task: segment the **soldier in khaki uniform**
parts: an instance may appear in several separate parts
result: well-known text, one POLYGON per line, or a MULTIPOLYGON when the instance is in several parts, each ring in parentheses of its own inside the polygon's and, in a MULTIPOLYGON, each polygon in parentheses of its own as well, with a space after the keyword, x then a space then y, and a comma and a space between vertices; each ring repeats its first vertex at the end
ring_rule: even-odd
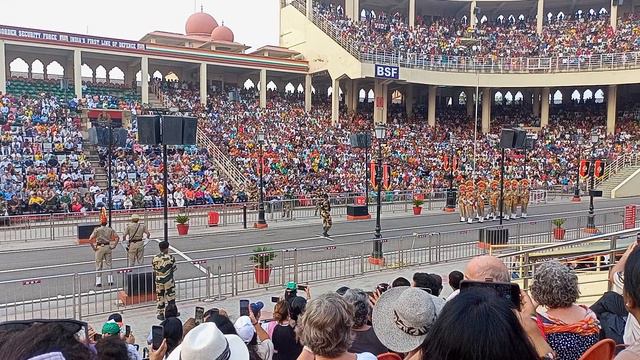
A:
POLYGON ((511 211, 512 216, 511 217, 512 219, 516 219, 518 218, 518 214, 519 196, 518 188, 519 182, 516 178, 511 181, 511 192, 512 196, 511 211))
POLYGON ((530 190, 529 188, 530 184, 528 179, 523 179, 520 181, 519 194, 519 198, 521 209, 522 218, 527 218, 527 214, 528 206, 530 198, 530 190))
POLYGON ((460 221, 462 222, 466 222, 467 212, 466 205, 466 187, 464 184, 460 184, 458 190, 458 195, 457 202, 458 208, 460 215, 460 221))
POLYGON ((152 264, 156 289, 157 301, 157 318, 161 321, 165 319, 164 312, 166 305, 169 304, 175 303, 175 290, 174 273, 176 270, 175 258, 169 252, 169 244, 166 240, 159 243, 160 253, 154 256, 152 260, 152 264))
POLYGON ((476 195, 476 208, 478 217, 480 223, 483 223, 485 219, 485 201, 487 197, 486 192, 487 188, 487 184, 484 180, 480 180, 478 183, 476 195))
POLYGON ((499 207, 500 192, 499 189, 499 182, 495 180, 491 182, 489 195, 490 199, 489 203, 490 205, 490 212, 489 216, 492 217, 492 220, 496 220, 500 210, 499 207))
POLYGON ((511 180, 504 180, 504 184, 503 203, 503 212, 504 220, 509 220, 511 217, 512 201, 513 195, 511 190, 510 181, 511 180))
MULTIPOLYGON (((112 269, 112 249, 115 249, 118 243, 119 239, 118 235, 111 227, 107 226, 107 219, 106 210, 103 208, 100 215, 101 227, 95 228, 90 236, 91 246, 95 253, 96 274, 96 287, 102 287, 102 279, 100 271, 103 269, 103 264, 106 269, 112 269), (112 245, 112 241, 116 242, 112 245)), ((108 284, 113 286, 113 276, 110 272, 108 275, 108 284)))
POLYGON ((476 216, 476 205, 475 190, 473 180, 468 180, 466 183, 466 190, 467 192, 465 198, 465 203, 467 218, 467 223, 472 224, 475 216, 476 216))
POLYGON ((136 213, 131 216, 131 223, 128 224, 123 236, 123 241, 127 241, 128 238, 127 252, 128 266, 142 265, 144 260, 144 243, 143 238, 145 234, 147 239, 151 236, 145 224, 139 222, 140 218, 136 213))

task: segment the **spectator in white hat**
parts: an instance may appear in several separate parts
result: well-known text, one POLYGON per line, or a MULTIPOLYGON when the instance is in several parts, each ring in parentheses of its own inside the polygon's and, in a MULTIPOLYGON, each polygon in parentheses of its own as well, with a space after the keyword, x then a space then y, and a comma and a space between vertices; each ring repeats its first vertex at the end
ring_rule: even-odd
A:
POLYGON ((274 352, 274 346, 267 332, 262 327, 252 311, 249 311, 250 316, 242 316, 237 319, 234 325, 239 337, 246 343, 252 360, 271 360, 274 352))
POLYGON ((242 339, 235 335, 226 335, 222 334, 215 324, 210 322, 206 322, 197 326, 186 335, 183 341, 169 356, 166 360, 249 360, 249 352, 247 347, 242 339))

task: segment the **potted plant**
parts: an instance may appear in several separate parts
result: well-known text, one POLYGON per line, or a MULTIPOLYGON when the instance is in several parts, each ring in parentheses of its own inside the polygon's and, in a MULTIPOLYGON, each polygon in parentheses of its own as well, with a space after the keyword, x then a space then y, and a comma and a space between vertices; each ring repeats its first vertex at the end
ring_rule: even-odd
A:
POLYGON ((261 284, 267 284, 269 283, 271 268, 269 262, 275 259, 277 255, 274 252, 272 248, 264 247, 258 247, 253 250, 254 254, 249 258, 254 264, 254 271, 256 283, 261 284))
POLYGON ((555 227, 553 230, 554 238, 557 240, 564 240, 566 229, 562 228, 562 226, 566 221, 566 219, 556 219, 552 220, 553 225, 555 225, 555 227))
POLYGON ((186 235, 188 234, 189 226, 188 222, 189 220, 189 216, 185 214, 179 214, 176 218, 177 228, 179 236, 180 235, 186 235))
POLYGON ((421 214, 422 206, 424 203, 425 202, 421 199, 415 198, 413 201, 413 211, 414 215, 419 215, 421 214))

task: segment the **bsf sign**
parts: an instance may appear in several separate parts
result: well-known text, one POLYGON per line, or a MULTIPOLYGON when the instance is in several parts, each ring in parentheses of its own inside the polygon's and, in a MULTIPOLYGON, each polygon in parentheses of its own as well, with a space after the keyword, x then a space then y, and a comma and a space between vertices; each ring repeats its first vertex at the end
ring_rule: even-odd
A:
POLYGON ((395 66, 381 65, 376 64, 375 67, 375 77, 377 78, 398 79, 399 79, 399 67, 395 66))

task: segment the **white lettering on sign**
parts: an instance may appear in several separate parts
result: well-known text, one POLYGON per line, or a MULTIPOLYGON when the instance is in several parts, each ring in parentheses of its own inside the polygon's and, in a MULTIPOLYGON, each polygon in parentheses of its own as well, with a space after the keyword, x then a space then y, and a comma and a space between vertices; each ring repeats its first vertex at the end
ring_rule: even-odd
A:
POLYGON ((375 77, 378 78, 399 79, 399 67, 395 66, 381 65, 377 65, 376 63, 375 68, 375 77))
POLYGON ((69 34, 58 33, 8 27, 4 27, 0 25, 0 36, 9 36, 21 38, 42 40, 60 43, 83 44, 107 48, 116 48, 138 50, 145 50, 146 48, 145 44, 134 42, 124 41, 112 39, 69 34))

